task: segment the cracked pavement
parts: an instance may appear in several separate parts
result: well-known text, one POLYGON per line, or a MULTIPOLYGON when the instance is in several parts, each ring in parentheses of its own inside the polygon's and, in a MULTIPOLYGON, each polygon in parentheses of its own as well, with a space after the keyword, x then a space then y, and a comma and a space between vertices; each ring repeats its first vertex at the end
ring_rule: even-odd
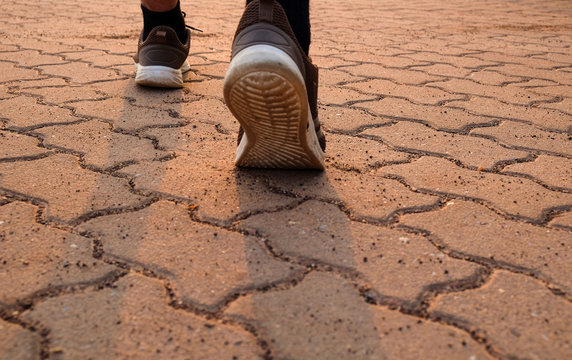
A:
POLYGON ((0 359, 572 359, 572 25, 572 6, 568 1, 370 1, 312 0, 312 58, 320 68, 319 108, 328 141, 326 172, 246 170, 233 168, 237 123, 223 104, 222 82, 229 61, 232 38, 244 1, 182 0, 188 23, 205 31, 192 34, 189 72, 183 89, 170 91, 135 87, 132 61, 142 20, 137 2, 25 0, 0 3, 0 334, 0 359))

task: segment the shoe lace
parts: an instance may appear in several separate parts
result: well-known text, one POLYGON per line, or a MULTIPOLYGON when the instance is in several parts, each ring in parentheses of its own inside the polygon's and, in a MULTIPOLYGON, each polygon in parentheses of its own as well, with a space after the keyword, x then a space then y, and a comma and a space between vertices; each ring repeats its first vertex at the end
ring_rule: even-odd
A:
MULTIPOLYGON (((185 23, 185 27, 190 29, 193 30, 200 32, 204 32, 203 31, 199 29, 186 24, 185 23)), ((181 11, 181 12, 183 16, 183 18, 186 18, 186 13, 183 11, 181 11)))

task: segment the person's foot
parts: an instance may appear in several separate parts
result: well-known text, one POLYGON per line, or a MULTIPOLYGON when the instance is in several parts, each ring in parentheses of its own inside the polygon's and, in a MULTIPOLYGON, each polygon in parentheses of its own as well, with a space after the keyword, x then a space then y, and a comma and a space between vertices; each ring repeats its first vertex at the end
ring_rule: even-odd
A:
POLYGON ((171 27, 165 26, 155 26, 145 39, 142 31, 139 41, 137 54, 134 56, 136 70, 135 79, 136 84, 146 86, 166 88, 179 88, 183 87, 183 73, 190 69, 187 59, 190 46, 190 30, 186 29, 186 39, 185 43, 181 43, 175 31, 171 27))
POLYGON ((224 97, 227 105, 240 124, 238 147, 235 160, 236 165, 242 167, 273 168, 299 168, 324 169, 325 138, 320 129, 317 113, 318 70, 301 48, 289 25, 287 17, 281 6, 275 0, 255 0, 248 5, 239 24, 232 47, 232 59, 225 77, 224 88, 224 97))

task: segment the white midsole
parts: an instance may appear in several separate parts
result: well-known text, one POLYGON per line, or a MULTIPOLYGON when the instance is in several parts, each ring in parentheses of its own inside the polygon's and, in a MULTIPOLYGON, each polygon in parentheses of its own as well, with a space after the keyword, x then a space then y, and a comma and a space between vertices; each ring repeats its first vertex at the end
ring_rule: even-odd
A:
POLYGON ((246 72, 250 69, 258 67, 261 69, 268 68, 274 71, 282 69, 295 75, 302 84, 304 84, 304 79, 297 66, 290 56, 283 51, 273 46, 267 45, 254 45, 239 52, 232 60, 226 73, 224 84, 225 89, 232 84, 246 72))
POLYGON ((152 65, 144 66, 138 63, 133 64, 135 65, 136 72, 143 70, 157 71, 161 71, 173 73, 173 74, 184 73, 190 70, 190 65, 186 59, 180 69, 175 69, 170 67, 157 65, 152 65))
POLYGON ((183 87, 183 73, 190 70, 190 65, 186 59, 181 68, 177 69, 165 66, 155 65, 144 66, 138 63, 135 64, 135 81, 137 84, 161 87, 183 87))

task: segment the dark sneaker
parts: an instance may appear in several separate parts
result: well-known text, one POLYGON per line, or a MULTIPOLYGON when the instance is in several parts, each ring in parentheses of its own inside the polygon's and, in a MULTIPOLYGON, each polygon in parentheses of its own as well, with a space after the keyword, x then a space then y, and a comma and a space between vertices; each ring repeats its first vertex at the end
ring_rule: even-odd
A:
POLYGON ((190 69, 187 59, 190 46, 190 30, 187 29, 187 39, 185 44, 181 43, 175 31, 171 28, 167 26, 157 26, 151 30, 146 39, 143 39, 143 32, 140 37, 138 47, 138 51, 134 58, 136 70, 135 80, 136 84, 147 86, 166 88, 179 88, 183 87, 183 73, 190 69))
POLYGON ((318 120, 317 105, 318 70, 301 48, 288 22, 287 16, 281 6, 275 0, 255 0, 247 6, 237 29, 232 48, 232 59, 225 77, 224 88, 224 96, 227 106, 240 123, 239 142, 235 162, 237 166, 264 168, 300 168, 325 169, 324 161, 325 139, 318 120))

